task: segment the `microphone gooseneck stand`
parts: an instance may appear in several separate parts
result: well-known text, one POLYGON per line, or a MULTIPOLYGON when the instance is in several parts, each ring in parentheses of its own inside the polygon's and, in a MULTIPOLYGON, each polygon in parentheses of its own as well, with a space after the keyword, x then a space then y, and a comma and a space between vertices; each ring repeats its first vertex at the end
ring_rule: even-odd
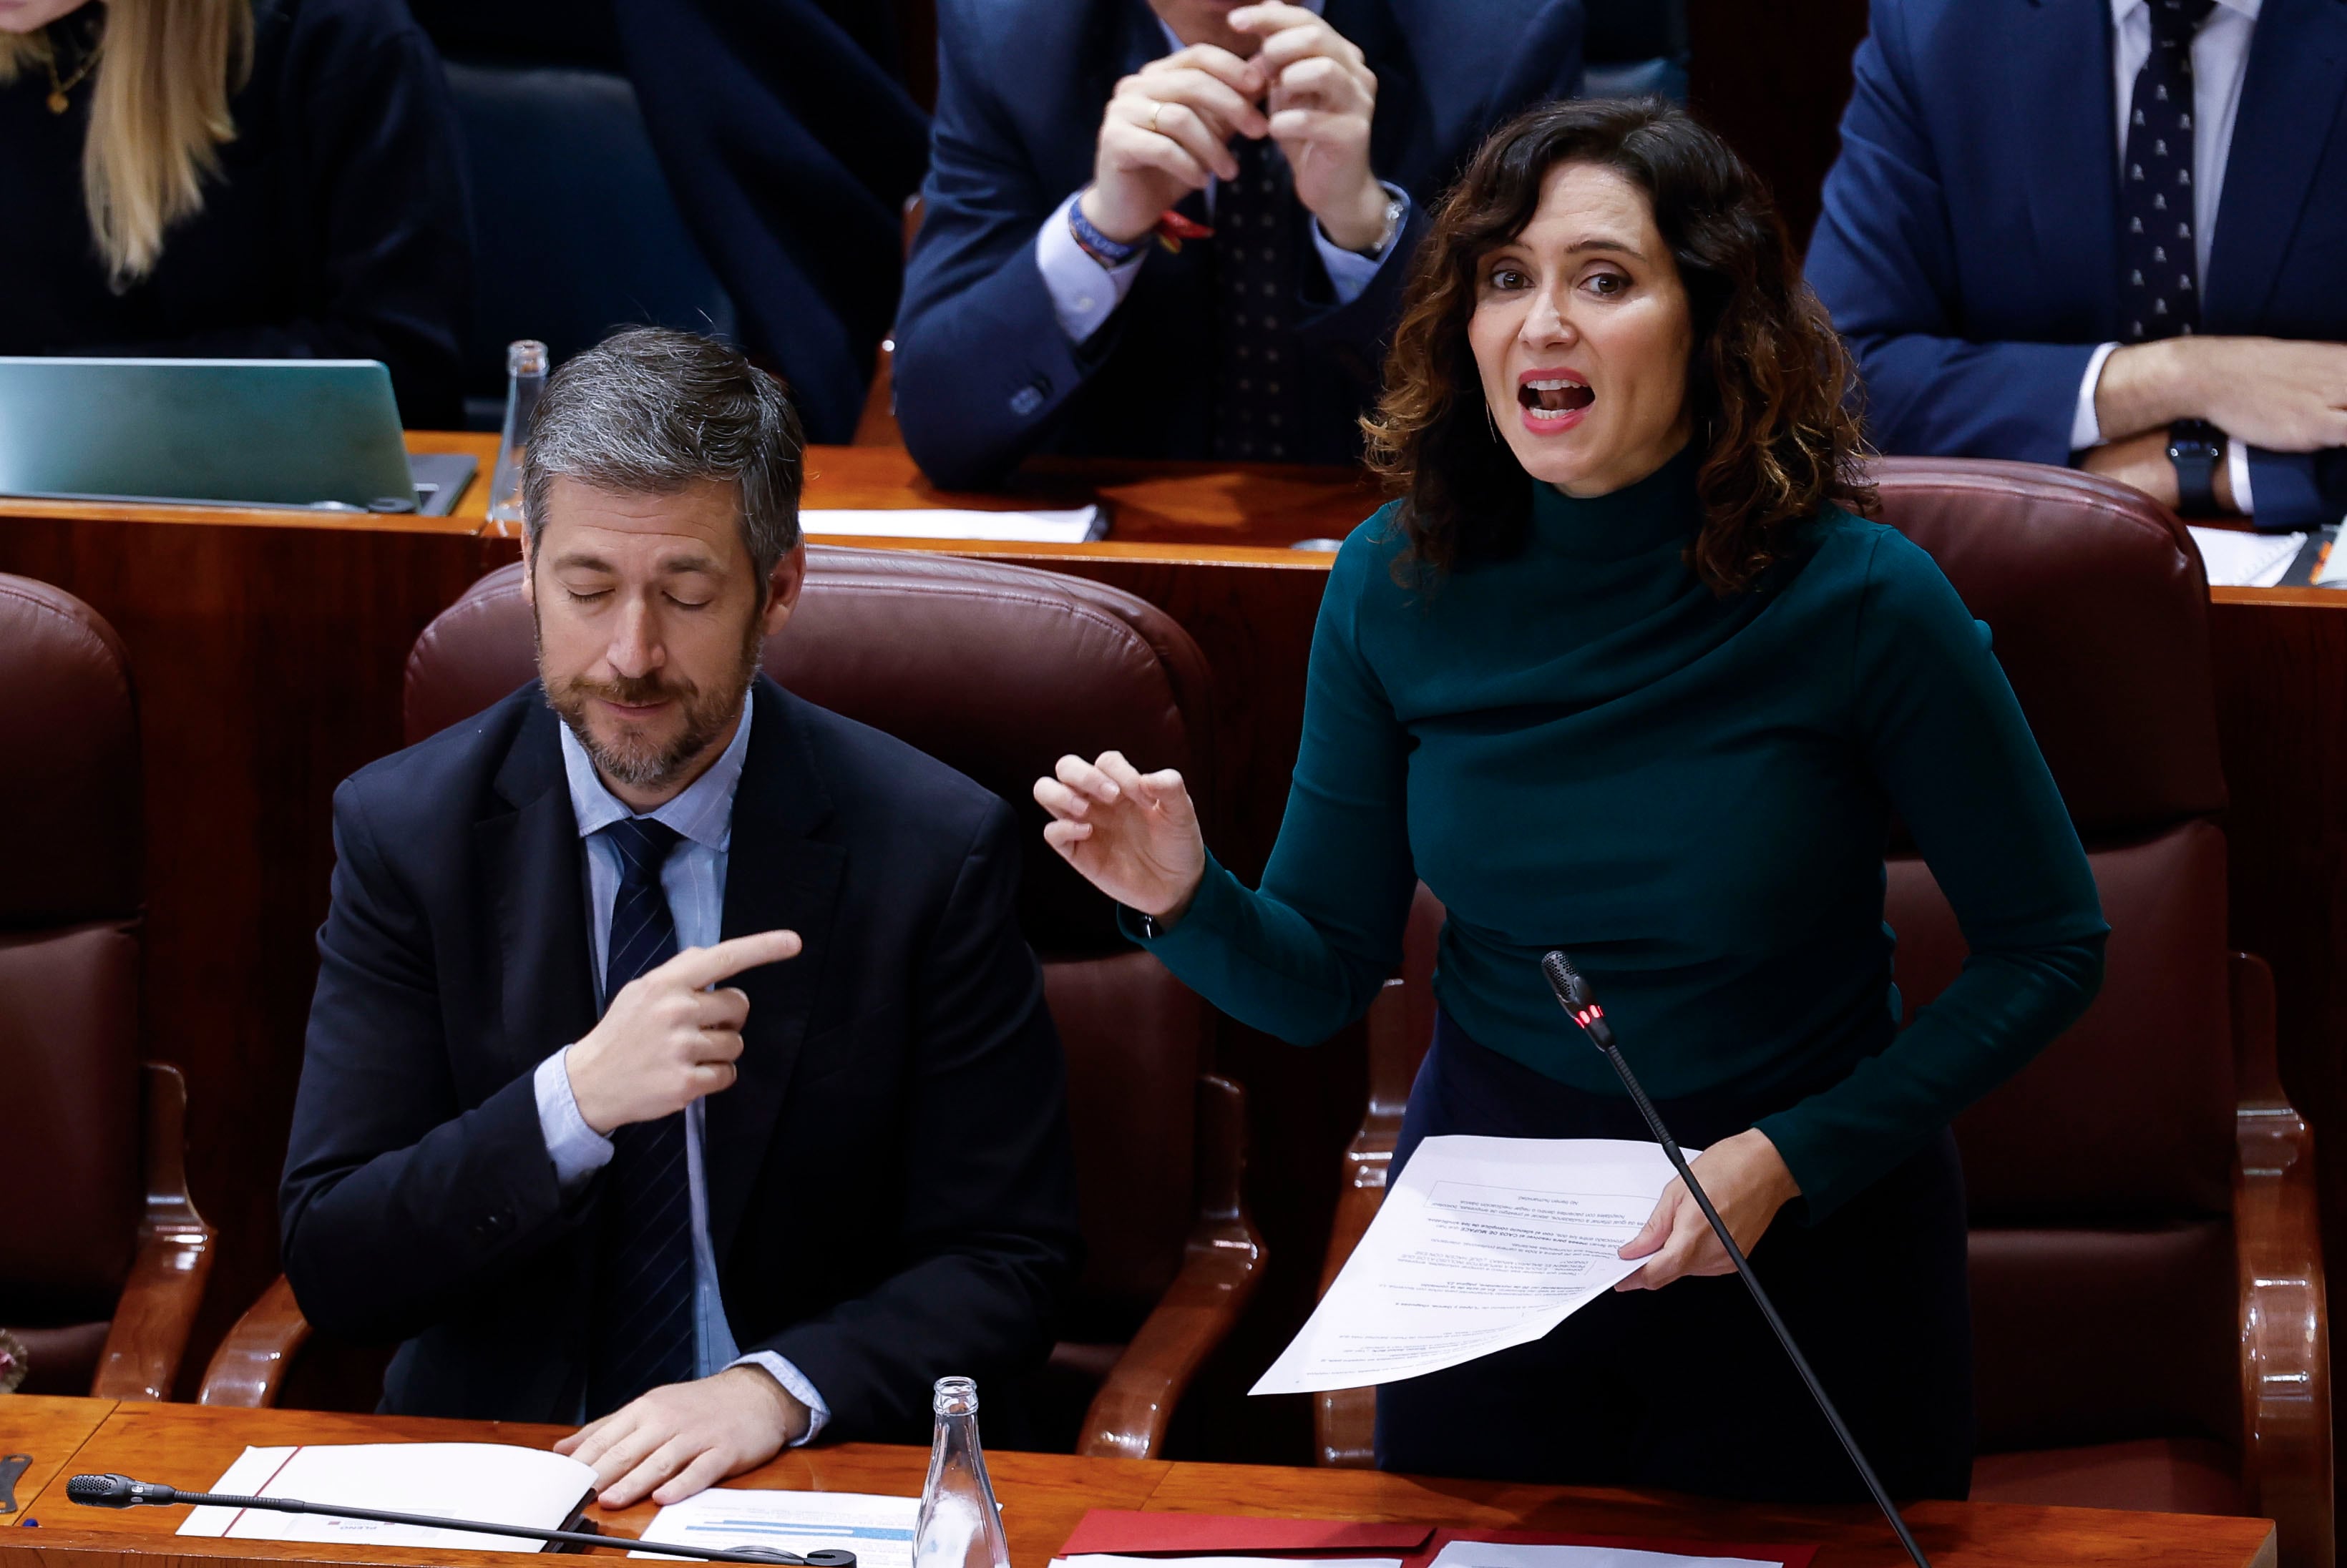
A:
POLYGON ((1586 980, 1575 971, 1563 952, 1552 951, 1541 962, 1542 972, 1562 1006, 1608 1060, 1676 1173, 1701 1210, 1764 1317, 1888 1522, 1917 1568, 1931 1568, 1930 1563, 1762 1287, 1748 1261, 1691 1169, 1686 1159, 1621 1054, 1586 980))
POLYGON ((805 1568, 857 1568, 856 1553, 845 1550, 821 1550, 802 1555, 774 1549, 751 1546, 719 1549, 664 1543, 642 1543, 625 1537, 411 1514, 286 1499, 181 1491, 160 1483, 143 1482, 118 1474, 83 1474, 68 1479, 66 1496, 76 1504, 109 1508, 190 1504, 322 1515, 384 1523, 513 1536, 578 1547, 623 1547, 699 1560, 805 1568))

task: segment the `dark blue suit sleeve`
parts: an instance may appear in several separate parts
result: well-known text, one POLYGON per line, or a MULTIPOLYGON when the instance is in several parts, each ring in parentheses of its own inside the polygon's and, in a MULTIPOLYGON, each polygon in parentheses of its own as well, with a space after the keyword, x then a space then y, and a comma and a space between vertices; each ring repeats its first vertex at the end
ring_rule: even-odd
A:
POLYGON ((875 1150, 872 1178, 903 1194, 897 1270, 880 1285, 750 1348, 781 1354, 822 1393, 843 1436, 919 1429, 936 1377, 1037 1364, 1048 1353, 1060 1301, 1081 1257, 1061 1054, 1035 962, 1015 919, 1020 858, 1015 818, 997 801, 979 825, 924 952, 911 994, 917 1050, 897 1145, 875 1150))
POLYGON ((2250 449, 2250 486, 2257 523, 2261 528, 2308 529, 2338 521, 2346 503, 2326 498, 2322 470, 2326 462, 2335 470, 2341 465, 2340 454, 2289 453, 2253 447, 2250 449))
POLYGON ((530 1074, 525 1072, 471 1110, 461 1110, 446 1038, 429 932, 422 913, 383 862, 358 787, 346 781, 335 794, 335 865, 329 913, 319 938, 321 962, 281 1194, 282 1265, 305 1317, 327 1332, 364 1340, 415 1335, 492 1287, 500 1271, 532 1256, 570 1226, 540 1128, 530 1074))
POLYGON ((1897 454, 1993 457, 2067 465, 2079 387, 2096 345, 1969 341, 1957 316, 1952 204, 1928 137, 1905 47, 1901 6, 1876 0, 1870 34, 1854 56, 1854 92, 1841 126, 1842 150, 1824 186, 1822 213, 1807 258, 1809 280, 1860 362, 1870 434, 1882 452, 1897 454))
MULTIPOLYGON (((1059 324, 1034 256, 1036 231, 1066 192, 1042 189, 990 87, 975 26, 958 21, 950 5, 940 7, 938 87, 922 226, 908 265, 897 328, 894 380, 897 415, 908 449, 925 473, 948 487, 984 484, 1016 466, 1048 433, 1061 405, 1081 384, 1098 353, 1084 359, 1059 324)), ((1092 340, 1095 351, 1104 347, 1114 331, 1113 320, 1092 340)))

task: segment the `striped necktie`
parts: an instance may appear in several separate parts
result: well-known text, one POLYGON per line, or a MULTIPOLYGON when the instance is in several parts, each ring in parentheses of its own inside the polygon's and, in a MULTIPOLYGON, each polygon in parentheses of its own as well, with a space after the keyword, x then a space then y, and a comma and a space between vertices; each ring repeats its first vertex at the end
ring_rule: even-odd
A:
MULTIPOLYGON (((602 1225, 593 1307, 586 1414, 590 1420, 617 1409, 656 1386, 690 1380, 695 1373, 694 1285, 684 1115, 681 1110, 657 1120, 617 1127, 601 1200, 602 1225)), ((607 944, 603 1005, 629 982, 665 962, 679 951, 674 923, 661 881, 661 869, 681 836, 664 824, 647 818, 625 818, 601 830, 621 860, 607 944)))

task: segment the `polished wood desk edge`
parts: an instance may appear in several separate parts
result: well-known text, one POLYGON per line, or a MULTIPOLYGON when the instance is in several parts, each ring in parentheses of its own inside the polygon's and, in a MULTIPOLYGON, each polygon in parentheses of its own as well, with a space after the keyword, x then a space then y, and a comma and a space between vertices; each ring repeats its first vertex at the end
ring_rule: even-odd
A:
MULTIPOLYGON (((1068 1492, 1097 1492, 1102 1504, 1154 1511, 1410 1520, 1459 1528, 1503 1529, 1541 1513, 1547 1528, 1563 1528, 1553 1515, 1577 1506, 1613 1517, 1588 1526, 1594 1533, 1664 1533, 1664 1528, 1624 1531, 1622 1512, 1644 1510, 1673 1517, 1683 1538, 1811 1543, 1840 1552, 1891 1547, 1889 1532, 1870 1508, 1720 1504, 1658 1492, 1544 1486, 1297 1467, 1098 1459, 1002 1450, 990 1457, 1002 1490, 1050 1489, 1069 1507, 1068 1492)), ((36 1561, 46 1568, 117 1568, 132 1558, 242 1559, 330 1564, 446 1563, 447 1552, 198 1537, 116 1530, 68 1521, 91 1512, 65 1501, 65 1485, 78 1456, 102 1435, 117 1439, 161 1424, 228 1429, 230 1440, 296 1438, 306 1412, 229 1411, 186 1406, 51 1400, 46 1405, 87 1404, 84 1435, 36 1492, 20 1498, 19 1519, 52 1512, 32 1534, 0 1527, 0 1568, 36 1561)), ((1925 1502, 1906 1508, 1910 1522, 1952 1543, 2069 1537, 2081 1545, 2174 1537, 2250 1568, 2274 1561, 2272 1522, 2256 1518, 2135 1512, 2012 1503, 1925 1502)), ((850 1485, 916 1494, 928 1456, 917 1446, 846 1443, 788 1451, 729 1485, 789 1485, 809 1469, 845 1468, 850 1485)), ((648 1524, 653 1509, 645 1504, 598 1519, 619 1552, 648 1524)), ((548 1440, 563 1429, 480 1422, 489 1440, 548 1440)), ((327 1416, 333 1428, 400 1430, 398 1419, 327 1416)))

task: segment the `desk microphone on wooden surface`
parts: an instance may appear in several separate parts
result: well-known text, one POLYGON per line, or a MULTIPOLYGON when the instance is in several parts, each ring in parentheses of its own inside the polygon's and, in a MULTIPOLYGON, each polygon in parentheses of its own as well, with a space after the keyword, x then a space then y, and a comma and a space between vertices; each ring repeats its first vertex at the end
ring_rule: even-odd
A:
POLYGON ((118 1509, 143 1505, 197 1505, 313 1514, 407 1526, 523 1537, 575 1548, 619 1547, 699 1560, 784 1566, 787 1568, 858 1568, 855 1552, 832 1548, 801 1554, 753 1545, 718 1549, 667 1543, 641 1543, 626 1537, 418 1515, 279 1498, 246 1496, 183 1491, 160 1483, 144 1482, 118 1474, 80 1474, 67 1480, 67 1500, 81 1505, 118 1509))
POLYGON ((1562 1006, 1610 1063, 1679 1177, 1684 1182, 1827 1421, 1844 1448, 1870 1494, 1917 1568, 1931 1568, 1931 1564, 1763 1288, 1746 1257, 1696 1177, 1681 1150, 1622 1055, 1592 990, 1562 952, 1551 951, 1541 962, 1542 970, 1562 1006))

